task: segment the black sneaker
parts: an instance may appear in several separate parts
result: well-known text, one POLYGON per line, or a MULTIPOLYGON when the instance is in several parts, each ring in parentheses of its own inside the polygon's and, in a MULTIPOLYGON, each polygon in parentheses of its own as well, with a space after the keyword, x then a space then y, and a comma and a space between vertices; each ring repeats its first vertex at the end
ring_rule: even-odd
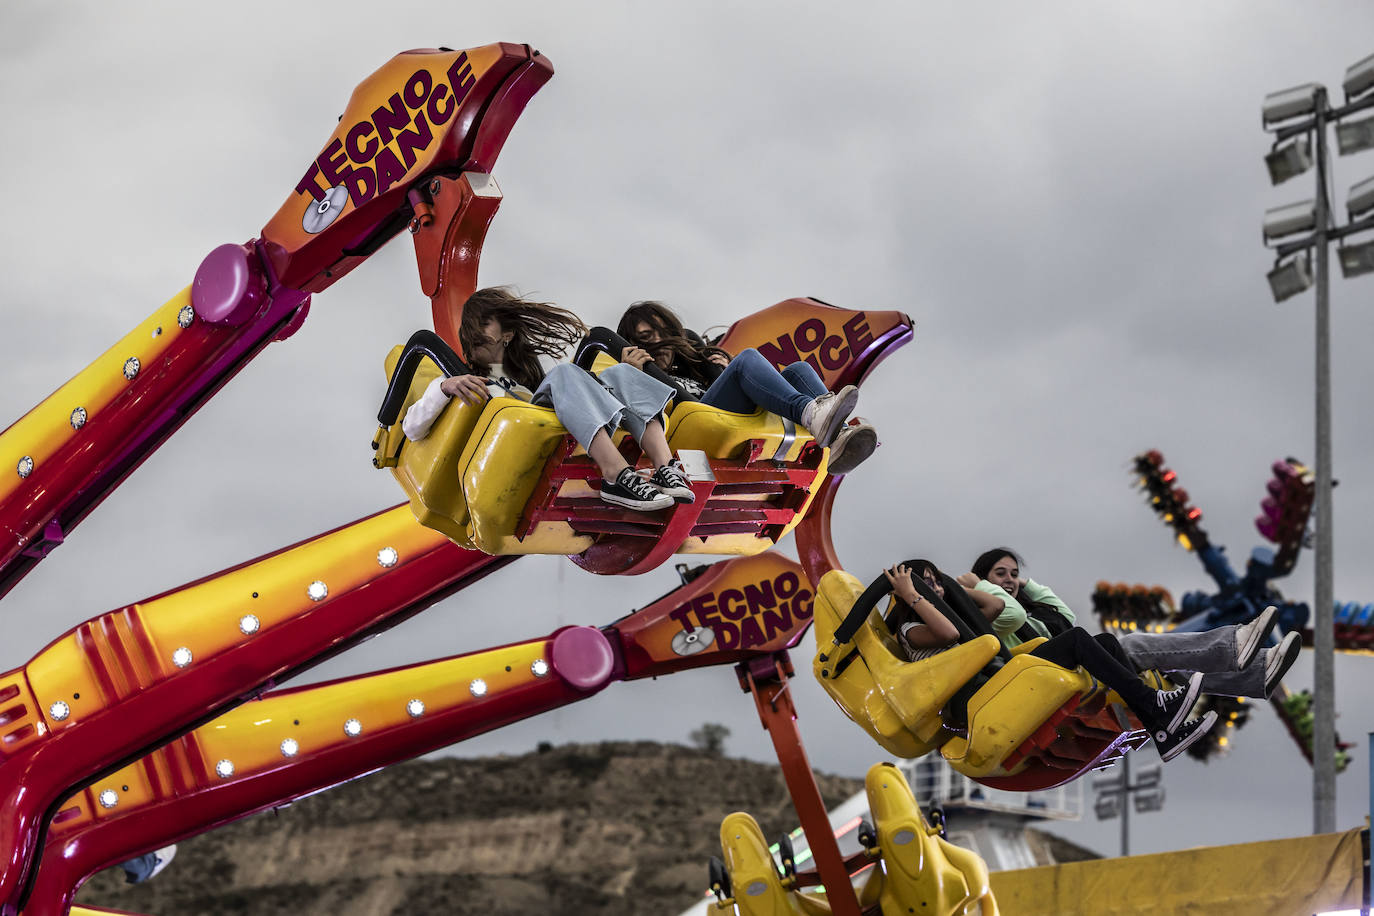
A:
POLYGON ((674 505, 674 499, 639 477, 632 468, 625 467, 618 475, 615 481, 602 480, 600 494, 602 501, 636 511, 656 511, 674 505))
POLYGON ((1162 760, 1166 762, 1173 759, 1206 734, 1216 724, 1217 716, 1216 711, 1208 711, 1205 715, 1197 719, 1189 720, 1172 732, 1155 731, 1151 735, 1162 760))
POLYGON ((685 474, 683 467, 678 459, 672 459, 668 464, 657 468, 649 479, 649 483, 666 495, 681 503, 691 503, 695 501, 695 495, 685 474))
POLYGON ((1203 676, 1202 672, 1194 672, 1185 685, 1166 691, 1162 690, 1156 691, 1156 700, 1158 707, 1155 720, 1151 727, 1155 731, 1163 730, 1172 733, 1180 727, 1193 707, 1200 691, 1203 676))

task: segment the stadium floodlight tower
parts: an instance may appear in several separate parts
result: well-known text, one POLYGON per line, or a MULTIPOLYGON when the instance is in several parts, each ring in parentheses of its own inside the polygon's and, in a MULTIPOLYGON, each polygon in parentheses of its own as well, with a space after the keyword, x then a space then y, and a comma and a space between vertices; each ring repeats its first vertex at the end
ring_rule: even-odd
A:
MULTIPOLYGON (((1340 260, 1344 277, 1374 272, 1374 240, 1346 245, 1343 240, 1351 234, 1374 230, 1374 177, 1353 186, 1347 199, 1348 225, 1335 226, 1327 193, 1328 125, 1336 125, 1338 149, 1342 155, 1374 148, 1374 118, 1345 122, 1346 117, 1374 107, 1374 54, 1348 67, 1342 85, 1346 104, 1331 108, 1325 86, 1309 82, 1264 96, 1261 126, 1275 135, 1266 163, 1272 184, 1278 185, 1315 167, 1316 193, 1314 199, 1267 210, 1263 224, 1263 240, 1275 253, 1275 265, 1267 276, 1275 301, 1284 301, 1316 285, 1315 419, 1316 447, 1314 646, 1314 749, 1334 745, 1334 637, 1332 487, 1330 400, 1330 334, 1328 254, 1331 240, 1341 241, 1340 260)), ((1335 762, 1332 754, 1318 753, 1314 755, 1313 809, 1315 834, 1335 831, 1335 762)))

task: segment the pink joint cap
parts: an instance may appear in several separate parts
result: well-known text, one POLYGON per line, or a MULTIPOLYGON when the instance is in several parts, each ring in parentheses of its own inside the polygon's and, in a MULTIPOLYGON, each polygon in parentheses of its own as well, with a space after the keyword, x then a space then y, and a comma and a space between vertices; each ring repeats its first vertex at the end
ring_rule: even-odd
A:
POLYGON ((243 324, 259 311, 267 291, 267 282, 255 252, 251 247, 230 243, 215 248, 202 262, 196 273, 191 292, 191 301, 197 315, 210 324, 236 326, 243 324))
POLYGON ((614 654, 605 636, 596 627, 576 626, 561 630, 554 638, 550 649, 551 663, 554 671, 571 685, 583 690, 591 690, 604 686, 609 680, 614 666, 614 654))

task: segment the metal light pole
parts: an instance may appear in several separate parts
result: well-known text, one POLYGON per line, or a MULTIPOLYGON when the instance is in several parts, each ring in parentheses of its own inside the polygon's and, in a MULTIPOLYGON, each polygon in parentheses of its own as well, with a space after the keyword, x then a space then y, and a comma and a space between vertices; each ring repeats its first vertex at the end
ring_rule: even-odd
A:
POLYGON ((1315 242, 1316 332, 1315 353, 1316 379, 1315 440, 1316 452, 1316 517, 1314 621, 1313 833, 1319 834, 1335 832, 1336 799, 1334 746, 1335 742, 1334 629, 1331 402, 1330 383, 1329 248, 1329 203, 1326 192, 1327 118, 1328 112, 1326 90, 1317 90, 1314 118, 1317 180, 1315 242))
MULTIPOLYGON (((1312 756, 1313 764, 1313 832, 1320 834, 1336 830, 1333 534, 1330 352, 1329 252, 1330 242, 1374 227, 1374 218, 1357 220, 1344 227, 1334 227, 1327 192, 1328 126, 1346 116, 1374 107, 1374 55, 1349 68, 1344 85, 1348 104, 1332 110, 1325 88, 1314 83, 1267 96, 1263 116, 1265 126, 1301 115, 1311 115, 1300 122, 1276 128, 1274 157, 1281 155, 1280 142, 1308 135, 1314 135, 1316 190, 1308 223, 1304 222, 1302 205, 1271 211, 1273 222, 1266 214, 1265 240, 1311 229, 1306 237, 1276 245, 1278 260, 1311 250, 1316 260, 1311 279, 1289 279, 1290 285, 1281 289, 1275 279, 1279 266, 1271 276, 1276 299, 1285 299, 1315 280, 1315 552, 1313 626, 1314 663, 1312 756)), ((1271 166, 1271 177, 1276 184, 1307 168, 1307 162, 1283 172, 1271 166)), ((1369 147, 1342 139, 1342 154, 1369 147)))

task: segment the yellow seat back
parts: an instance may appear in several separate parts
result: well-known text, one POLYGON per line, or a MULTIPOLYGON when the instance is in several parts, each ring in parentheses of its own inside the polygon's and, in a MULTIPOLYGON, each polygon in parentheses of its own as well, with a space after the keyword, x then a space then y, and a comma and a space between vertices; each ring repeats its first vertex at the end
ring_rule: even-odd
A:
POLYGON ((884 875, 879 900, 882 913, 923 913, 932 916, 953 916, 964 913, 978 901, 982 900, 984 916, 996 916, 997 910, 989 888, 987 866, 977 854, 946 842, 927 824, 901 771, 890 762, 872 766, 866 775, 865 786, 877 838, 884 862, 884 875))
MULTIPOLYGON (((517 536, 522 516, 551 455, 564 444, 567 433, 553 410, 513 398, 493 398, 479 416, 456 464, 469 507, 468 533, 476 548, 490 554, 523 554, 527 553, 578 554, 592 545, 593 537, 575 534, 565 521, 542 523, 521 538, 517 536)), ((570 481, 563 484, 564 492, 580 483, 570 481)), ((585 485, 580 485, 584 496, 592 491, 585 485)))
POLYGON ((955 693, 998 653, 997 638, 985 635, 919 662, 908 662, 894 654, 897 649, 876 609, 855 633, 852 643, 840 647, 833 644, 834 633, 865 589, 850 573, 831 571, 818 584, 813 614, 818 650, 812 666, 815 677, 846 714, 874 737, 886 750, 905 758, 919 757, 935 749, 946 739, 939 712, 955 693), (858 655, 839 671, 842 660, 851 650, 858 655))
POLYGON ((741 916, 796 916, 797 910, 789 898, 788 891, 783 887, 777 867, 757 822, 746 812, 735 812, 726 816, 720 827, 720 842, 735 904, 741 916))
MULTIPOLYGON (((442 412, 425 438, 414 443, 406 439, 400 421, 406 410, 420 398, 432 380, 442 376, 440 368, 425 357, 417 369, 398 418, 378 444, 377 460, 380 466, 390 466, 393 475, 407 495, 414 515, 422 525, 439 531, 460 545, 469 548, 474 546, 468 535, 468 505, 459 479, 457 458, 483 411, 481 406, 458 402, 452 403, 442 412)), ((392 376, 403 349, 401 345, 390 350, 385 362, 388 379, 392 376)))
POLYGON ((1097 681, 1080 669, 1070 670, 1038 657, 1021 653, 1007 663, 968 701, 968 738, 956 737, 942 747, 941 752, 956 770, 973 778, 1003 774, 1003 761, 1072 698, 1088 696, 1099 688, 1097 681))

